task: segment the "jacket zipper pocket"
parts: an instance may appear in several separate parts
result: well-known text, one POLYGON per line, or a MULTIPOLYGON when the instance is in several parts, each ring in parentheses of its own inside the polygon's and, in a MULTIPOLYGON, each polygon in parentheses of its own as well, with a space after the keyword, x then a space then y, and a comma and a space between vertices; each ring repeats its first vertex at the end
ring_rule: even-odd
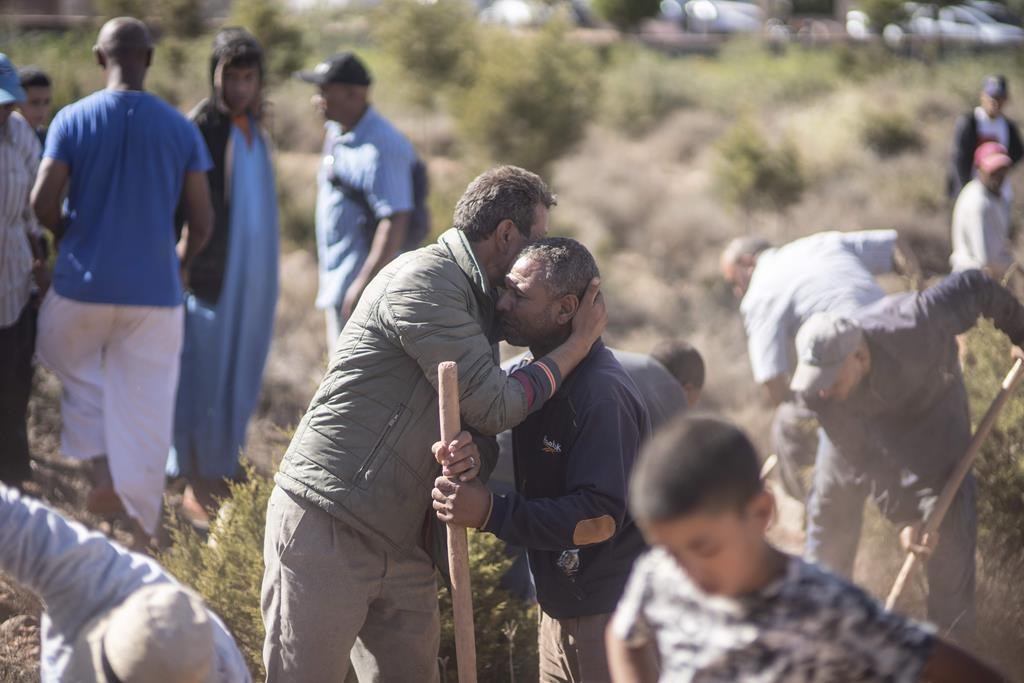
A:
POLYGON ((355 475, 356 485, 362 485, 373 472, 371 468, 375 461, 386 439, 394 427, 405 408, 404 404, 399 404, 394 412, 390 417, 367 457, 355 475))

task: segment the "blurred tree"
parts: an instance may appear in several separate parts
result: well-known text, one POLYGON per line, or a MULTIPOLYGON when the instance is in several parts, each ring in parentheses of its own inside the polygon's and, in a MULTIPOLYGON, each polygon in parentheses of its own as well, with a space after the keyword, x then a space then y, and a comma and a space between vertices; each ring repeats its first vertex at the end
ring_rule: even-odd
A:
POLYGON ((203 29, 202 0, 159 0, 154 4, 159 15, 161 25, 165 32, 175 37, 182 38, 190 38, 195 37, 202 33, 203 29))
POLYGON ((581 139, 594 112, 598 93, 597 65, 592 50, 565 39, 566 26, 559 22, 553 22, 534 35, 520 36, 497 30, 488 34, 473 83, 461 97, 453 111, 466 137, 489 155, 492 160, 515 164, 540 173, 553 161, 569 150, 581 139))
POLYGON ((477 25, 471 6, 467 0, 437 0, 431 4, 412 0, 385 0, 377 11, 375 34, 382 48, 394 57, 415 92, 413 99, 423 104, 434 104, 434 96, 438 91, 451 86, 466 86, 471 79, 477 48, 477 25))
POLYGON ((593 6, 598 15, 622 30, 628 30, 634 28, 641 20, 655 16, 660 10, 660 0, 593 0, 593 6))
POLYGON ((244 27, 254 34, 261 42, 266 55, 269 80, 286 79, 293 72, 301 67, 305 60, 304 47, 302 32, 283 12, 283 4, 272 0, 234 0, 231 14, 227 23, 244 27))
POLYGON ((108 19, 116 17, 129 16, 143 19, 146 12, 146 4, 141 0, 96 0, 95 6, 97 11, 103 18, 108 19))
POLYGON ((897 24, 907 18, 904 0, 859 0, 859 8, 869 17, 872 27, 880 34, 884 27, 890 24, 897 24))

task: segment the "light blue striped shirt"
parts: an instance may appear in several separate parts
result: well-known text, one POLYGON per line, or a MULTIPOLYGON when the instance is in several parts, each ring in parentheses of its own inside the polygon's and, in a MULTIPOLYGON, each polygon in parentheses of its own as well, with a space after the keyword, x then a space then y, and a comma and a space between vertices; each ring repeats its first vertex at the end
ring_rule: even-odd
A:
POLYGON ((316 233, 319 262, 319 291, 316 303, 318 308, 340 307, 346 291, 361 270, 370 248, 371 221, 377 221, 413 209, 412 169, 416 156, 413 146, 398 130, 371 106, 352 130, 343 132, 337 122, 329 121, 325 126, 325 140, 318 178, 318 193, 316 211, 316 233), (356 190, 364 196, 375 215, 371 218, 350 190, 356 190))

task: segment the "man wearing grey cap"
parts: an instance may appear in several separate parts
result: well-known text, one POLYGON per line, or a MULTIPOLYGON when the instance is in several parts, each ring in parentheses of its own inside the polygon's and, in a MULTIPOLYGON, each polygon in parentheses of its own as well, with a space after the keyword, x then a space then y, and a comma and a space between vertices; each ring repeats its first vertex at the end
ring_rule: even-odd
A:
MULTIPOLYGON (((901 528, 900 540, 910 550, 931 552, 932 539, 921 539, 920 527, 971 440, 971 425, 955 337, 973 327, 979 315, 987 317, 1018 346, 1024 341, 1024 308, 1008 291, 977 269, 953 274, 925 292, 892 295, 845 315, 816 313, 801 328, 797 336, 798 365, 790 387, 814 413, 839 452, 816 461, 815 492, 807 511, 808 544, 830 545, 833 530, 841 530, 848 520, 830 513, 822 501, 827 501, 834 483, 831 464, 849 467, 868 478, 872 496, 885 516, 901 528)), ((959 640, 970 636, 974 626, 974 604, 976 520, 974 479, 966 478, 944 520, 928 566, 928 617, 959 640)))
POLYGON ((368 95, 372 79, 362 61, 354 54, 345 52, 334 55, 311 70, 298 72, 295 77, 319 87, 311 102, 325 119, 325 135, 319 172, 316 211, 316 236, 319 264, 319 290, 315 305, 325 311, 328 354, 333 353, 339 334, 365 287, 376 274, 399 253, 406 241, 414 204, 412 170, 418 159, 411 143, 370 104, 368 95))
POLYGON ((46 604, 41 625, 41 680, 112 683, 249 683, 251 677, 235 641, 221 620, 211 612, 199 596, 182 586, 152 558, 127 551, 96 532, 89 531, 42 504, 20 496, 17 491, 0 485, 0 569, 39 597, 46 604))
MULTIPOLYGON (((1007 149, 1013 166, 1024 157, 1024 148, 1018 127, 1014 121, 1005 116, 1004 112, 1009 96, 1006 76, 994 74, 986 77, 983 82, 978 106, 958 118, 955 125, 951 155, 947 175, 947 194, 950 199, 955 200, 965 185, 976 175, 975 152, 984 142, 997 142, 1007 149)), ((1007 200, 1011 199, 1008 183, 1004 183, 1003 190, 1007 200)))

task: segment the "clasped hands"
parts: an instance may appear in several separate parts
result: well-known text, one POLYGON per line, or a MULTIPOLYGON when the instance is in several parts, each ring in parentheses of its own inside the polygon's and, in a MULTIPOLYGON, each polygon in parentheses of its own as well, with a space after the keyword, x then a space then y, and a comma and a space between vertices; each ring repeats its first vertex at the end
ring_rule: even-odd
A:
POLYGON ((433 444, 432 451, 437 462, 442 465, 442 476, 437 478, 431 494, 432 506, 440 520, 459 526, 478 528, 485 523, 491 504, 491 494, 488 488, 477 479, 480 469, 480 454, 469 433, 464 431, 458 434, 455 439, 447 444, 441 441, 433 444))

